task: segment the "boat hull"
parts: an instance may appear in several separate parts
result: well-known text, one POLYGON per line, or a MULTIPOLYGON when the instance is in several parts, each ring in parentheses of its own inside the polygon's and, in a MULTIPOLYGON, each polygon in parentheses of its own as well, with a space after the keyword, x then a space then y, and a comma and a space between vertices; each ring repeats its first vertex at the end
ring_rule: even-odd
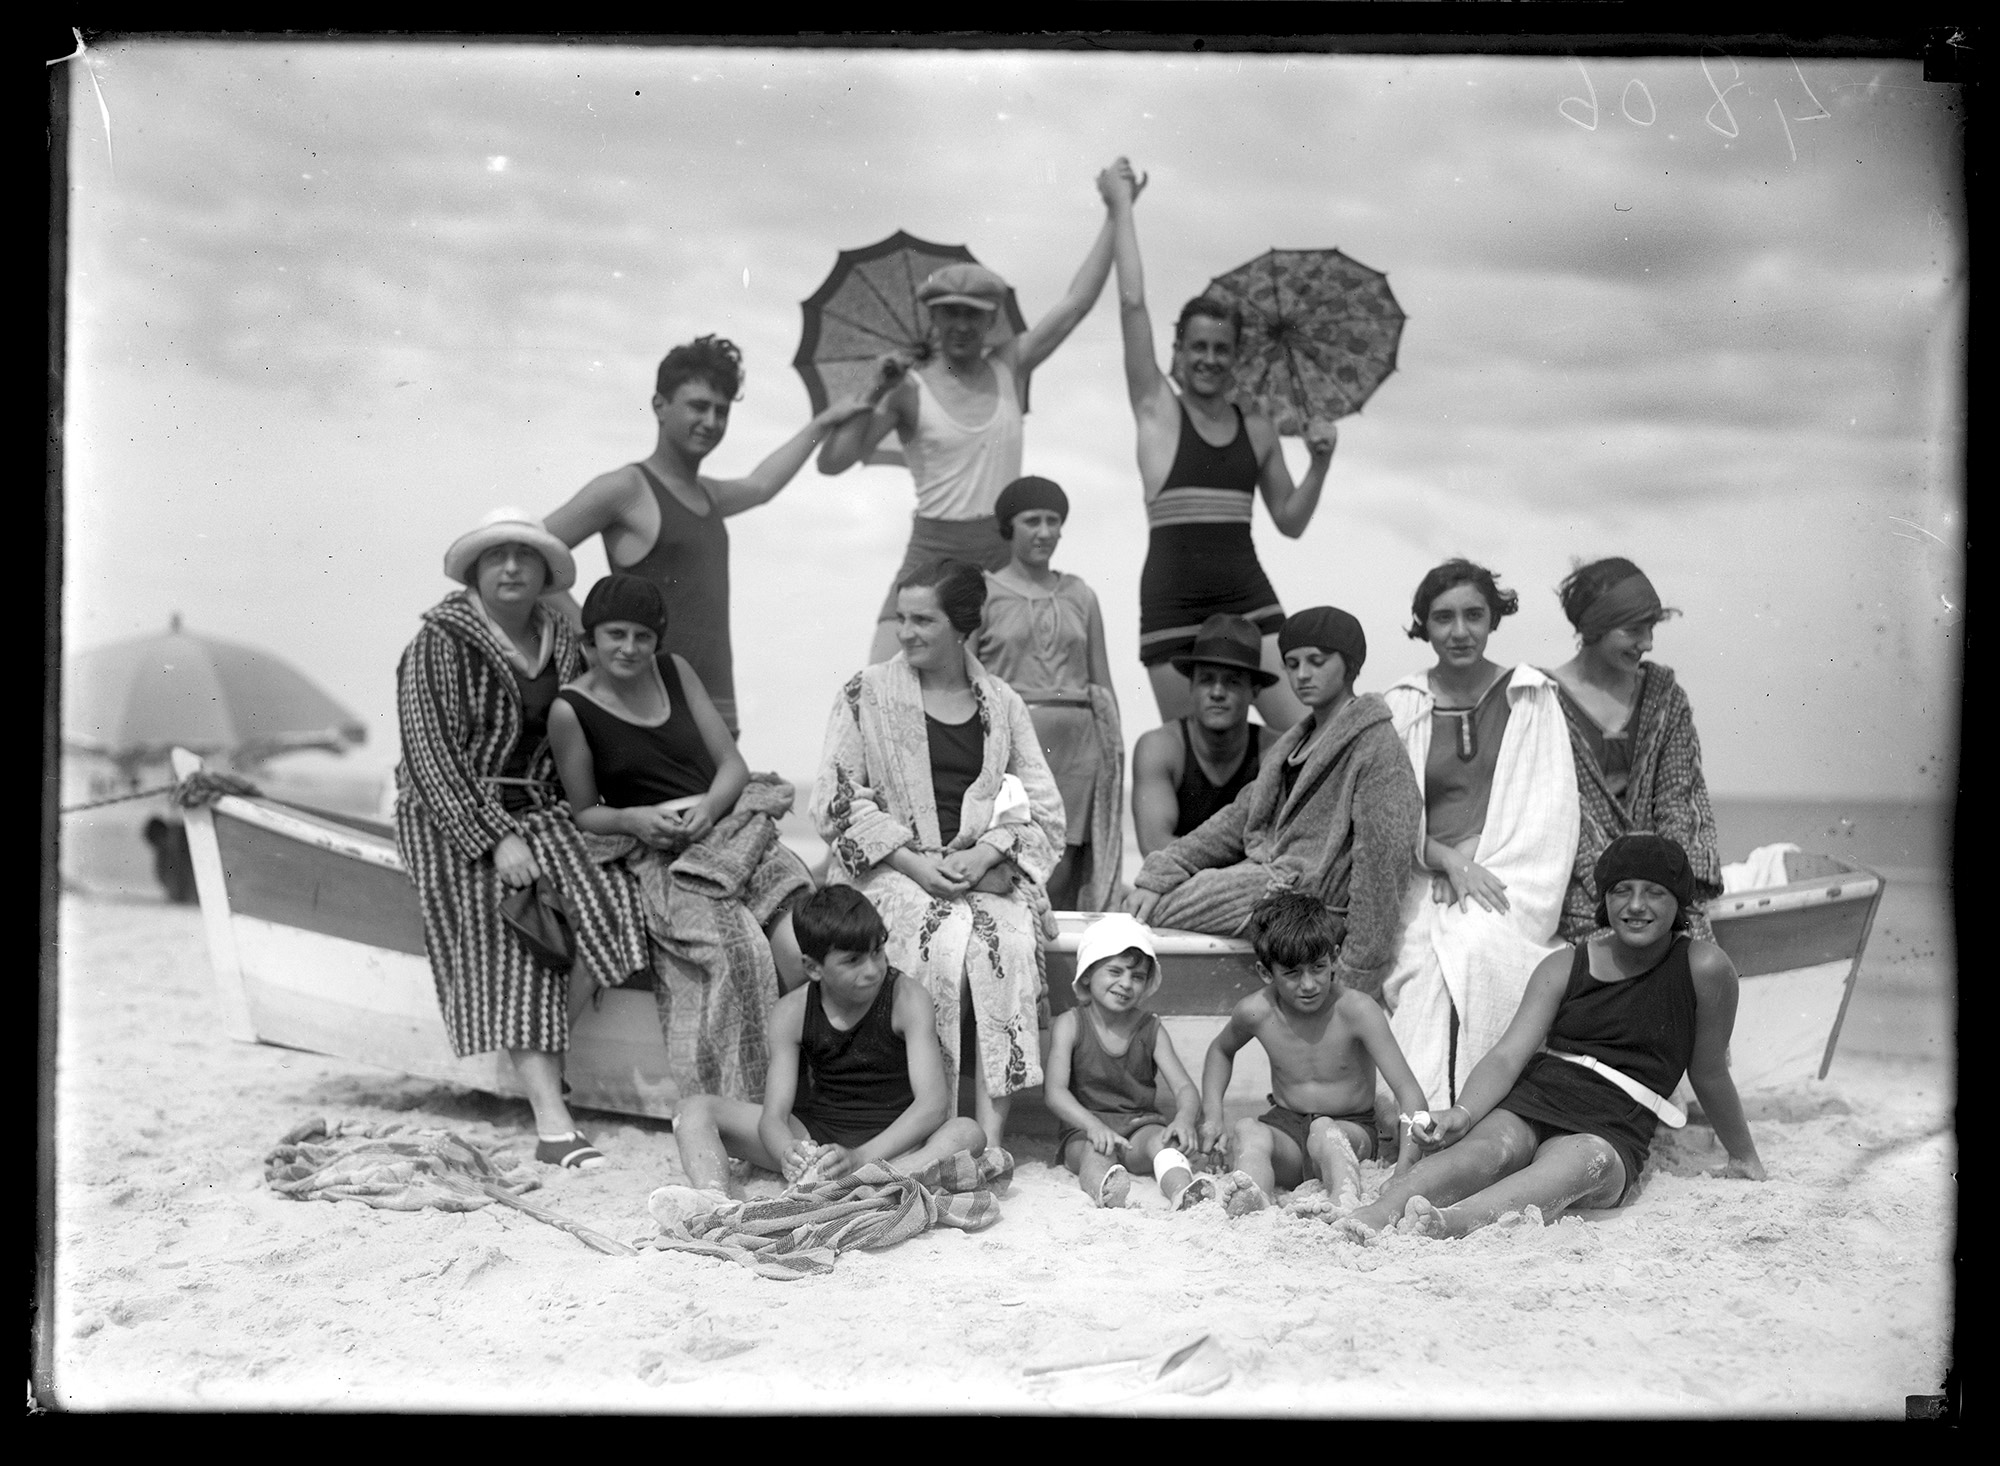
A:
MULTIPOLYGON (((229 1032, 242 1039, 301 1049, 504 1095, 524 1093, 505 1053, 458 1058, 447 1039, 425 951, 420 906, 388 828, 376 821, 329 816, 264 800, 225 796, 188 814, 188 832, 219 997, 229 1032)), ((1718 940, 1744 975, 1731 1061, 1739 1089, 1750 1090, 1825 1074, 1882 888, 1879 876, 1840 865, 1807 882, 1720 899, 1709 908, 1718 940)), ((671 1119, 681 1095, 666 1060, 652 991, 603 988, 580 966, 572 978, 572 1034, 564 1072, 579 1107, 671 1119)), ((1157 933, 1164 980, 1153 1001, 1185 1062, 1193 1066, 1235 1003, 1258 986, 1254 959, 1246 942, 1181 932, 1157 933)), ((1059 912, 1059 935, 1047 953, 1051 1005, 1057 1012, 1071 1006, 1075 951, 1092 916, 1059 912)), ((1240 1052, 1230 1088, 1231 1099, 1258 1100, 1269 1087, 1269 1071, 1258 1045, 1240 1052)))

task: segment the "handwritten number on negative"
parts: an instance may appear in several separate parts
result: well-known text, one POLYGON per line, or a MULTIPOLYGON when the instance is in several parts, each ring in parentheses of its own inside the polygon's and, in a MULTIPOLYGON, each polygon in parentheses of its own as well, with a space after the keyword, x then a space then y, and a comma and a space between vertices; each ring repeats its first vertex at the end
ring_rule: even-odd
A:
POLYGON ((1735 139, 1740 135, 1740 128, 1727 101, 1727 93, 1745 84, 1740 80, 1740 67, 1730 58, 1724 55, 1723 59, 1728 61, 1732 68, 1732 81, 1728 88, 1718 87, 1709 67, 1708 57, 1704 53, 1700 58, 1702 71, 1716 98, 1704 116, 1705 123, 1724 138, 1735 139), (1714 114, 1717 108, 1721 109, 1728 121, 1727 129, 1715 121, 1714 114))
POLYGON ((1598 104, 1593 85, 1580 59, 1572 57, 1583 77, 1588 97, 1569 96, 1560 99, 1558 109, 1561 115, 1587 131, 1595 131, 1598 125, 1598 104), (1589 106, 1589 121, 1568 110, 1571 103, 1589 106))

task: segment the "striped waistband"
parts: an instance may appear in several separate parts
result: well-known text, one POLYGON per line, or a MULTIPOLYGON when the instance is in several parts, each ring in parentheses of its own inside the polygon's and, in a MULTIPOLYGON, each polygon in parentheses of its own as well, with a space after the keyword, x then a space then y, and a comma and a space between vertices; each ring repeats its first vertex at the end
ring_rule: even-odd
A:
POLYGON ((1199 523, 1232 523, 1249 524, 1252 519, 1254 494, 1247 491, 1211 488, 1179 487, 1162 491, 1145 506, 1150 527, 1199 523))

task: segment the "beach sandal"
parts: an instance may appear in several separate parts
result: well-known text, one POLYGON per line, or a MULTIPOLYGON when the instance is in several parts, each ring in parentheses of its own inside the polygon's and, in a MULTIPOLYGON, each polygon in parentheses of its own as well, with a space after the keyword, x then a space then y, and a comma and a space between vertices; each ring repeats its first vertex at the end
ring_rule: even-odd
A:
POLYGON ((1110 1167, 1101 1179, 1093 1200, 1099 1208, 1122 1208, 1126 1205, 1132 1183, 1132 1177, 1128 1170, 1120 1164, 1110 1167))
POLYGON ((1175 1211, 1184 1211, 1202 1202, 1217 1199, 1220 1193, 1217 1177, 1205 1173, 1194 1176, 1175 1204, 1175 1211))
POLYGON ((538 1138, 535 1157, 538 1162, 569 1169, 592 1168, 606 1164, 606 1157, 579 1131, 573 1131, 567 1136, 552 1140, 538 1138))

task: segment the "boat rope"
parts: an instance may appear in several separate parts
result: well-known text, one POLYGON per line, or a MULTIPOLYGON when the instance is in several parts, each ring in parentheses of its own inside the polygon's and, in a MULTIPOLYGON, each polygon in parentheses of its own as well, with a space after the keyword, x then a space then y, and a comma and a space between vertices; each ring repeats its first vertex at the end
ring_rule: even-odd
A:
POLYGON ((156 796, 171 793, 175 786, 169 784, 63 807, 60 812, 63 815, 156 796))

